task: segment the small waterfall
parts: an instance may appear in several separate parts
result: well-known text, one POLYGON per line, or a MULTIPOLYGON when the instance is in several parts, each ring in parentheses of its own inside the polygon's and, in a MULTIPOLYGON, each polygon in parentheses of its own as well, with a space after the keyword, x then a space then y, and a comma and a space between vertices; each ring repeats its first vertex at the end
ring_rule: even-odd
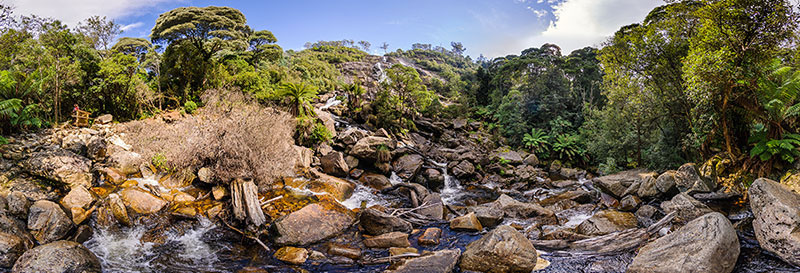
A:
POLYGON ((374 205, 380 205, 386 207, 390 206, 389 202, 377 195, 372 192, 372 189, 367 187, 360 184, 356 184, 356 187, 351 197, 341 202, 340 203, 349 209, 353 209, 361 207, 362 202, 366 202, 366 207, 370 207, 374 205))
MULTIPOLYGON (((377 62, 374 66, 375 77, 374 78, 380 83, 386 82, 387 78, 386 74, 382 66, 382 62, 377 62)), ((385 62, 385 58, 383 61, 385 62)))
POLYGON ((326 104, 321 107, 320 106, 320 110, 325 110, 331 107, 341 104, 343 102, 340 100, 338 100, 335 96, 330 98, 326 101, 326 104))
POLYGON ((398 183, 403 183, 403 180, 395 173, 397 172, 392 171, 390 176, 389 179, 390 183, 393 185, 400 184, 398 183))
POLYGON ((142 242, 141 238, 147 230, 142 226, 138 226, 134 228, 125 228, 119 231, 98 230, 89 241, 84 244, 100 259, 103 267, 108 269, 112 268, 117 272, 141 272, 151 267, 150 262, 156 258, 156 254, 153 250, 153 243, 146 242, 142 242))
POLYGON ((463 189, 461 185, 459 180, 452 176, 448 174, 447 165, 446 163, 442 163, 430 161, 440 169, 444 178, 444 184, 443 188, 441 192, 442 201, 446 204, 451 204, 458 197, 463 194, 463 189))

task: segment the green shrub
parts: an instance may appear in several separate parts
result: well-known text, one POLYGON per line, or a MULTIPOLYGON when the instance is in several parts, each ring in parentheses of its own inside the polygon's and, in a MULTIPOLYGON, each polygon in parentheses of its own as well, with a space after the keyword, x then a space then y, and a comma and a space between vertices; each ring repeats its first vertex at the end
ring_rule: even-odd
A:
POLYGON ((193 114, 198 107, 196 103, 190 100, 188 101, 186 101, 184 105, 184 110, 185 110, 187 114, 193 114))
POLYGON ((315 125, 310 136, 310 139, 312 143, 317 144, 326 142, 332 138, 333 137, 331 132, 324 125, 324 124, 318 122, 315 125))

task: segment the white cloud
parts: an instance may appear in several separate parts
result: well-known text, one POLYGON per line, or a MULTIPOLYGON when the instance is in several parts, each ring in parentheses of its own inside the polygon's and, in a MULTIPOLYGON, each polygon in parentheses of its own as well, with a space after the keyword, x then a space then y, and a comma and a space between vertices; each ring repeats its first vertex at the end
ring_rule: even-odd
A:
POLYGON ((124 32, 126 31, 140 27, 143 25, 143 22, 138 22, 134 23, 122 26, 120 29, 120 30, 124 32))
POLYGON ((665 3, 660 0, 567 0, 553 6, 555 18, 550 24, 547 29, 528 38, 527 42, 529 46, 538 46, 544 43, 554 43, 560 46, 565 54, 573 50, 587 46, 597 46, 604 40, 612 35, 622 26, 642 21, 647 14, 654 8, 665 3))
POLYGON ((73 28, 79 22, 94 15, 105 16, 112 19, 117 19, 142 12, 144 8, 152 7, 158 4, 169 2, 176 2, 182 0, 5 0, 7 4, 11 5, 15 8, 14 12, 18 15, 28 15, 33 14, 44 17, 51 17, 60 20, 73 28))
POLYGON ((539 18, 541 18, 547 15, 548 13, 548 11, 546 10, 539 10, 529 6, 525 8, 531 11, 531 12, 539 18))

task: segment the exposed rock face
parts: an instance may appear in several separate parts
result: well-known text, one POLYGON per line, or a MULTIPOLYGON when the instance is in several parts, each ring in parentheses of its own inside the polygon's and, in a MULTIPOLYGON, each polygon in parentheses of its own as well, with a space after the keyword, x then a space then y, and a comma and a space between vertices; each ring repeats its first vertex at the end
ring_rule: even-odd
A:
POLYGON ((107 149, 107 144, 104 138, 97 136, 90 138, 87 144, 87 155, 90 159, 97 160, 102 159, 106 157, 107 149))
POLYGON ((793 192, 788 188, 772 180, 760 178, 753 183, 749 190, 751 209, 754 215, 753 226, 757 240, 762 248, 773 253, 782 259, 796 266, 800 266, 800 195, 793 192))
POLYGON ((474 174, 475 170, 474 165, 468 161, 464 160, 459 163, 453 167, 452 167, 451 171, 453 175, 459 178, 464 178, 474 174))
POLYGON ((511 164, 514 165, 518 165, 522 163, 523 162, 523 158, 522 157, 518 152, 511 150, 512 151, 507 151, 498 153, 496 156, 502 160, 507 161, 511 164))
POLYGON ((443 202, 439 193, 431 193, 423 198, 421 206, 417 211, 418 214, 426 216, 432 219, 439 220, 444 219, 444 206, 443 202))
POLYGON ((523 235, 511 226, 500 226, 485 235, 480 239, 471 243, 467 246, 460 263, 460 268, 463 270, 486 272, 531 272, 536 265, 537 261, 537 253, 531 242, 523 235))
POLYGON ((29 272, 54 273, 101 273, 101 268, 100 261, 94 254, 81 244, 70 241, 57 241, 50 243, 38 246, 24 253, 17 261, 12 268, 12 272, 16 273, 29 272))
POLYGON ((309 256, 309 252, 307 249, 287 246, 284 246, 276 251, 273 256, 277 259, 291 264, 299 265, 305 263, 309 256))
POLYGON ((666 213, 675 212, 675 216, 674 221, 680 223, 685 223, 693 219, 711 212, 713 211, 706 205, 685 193, 680 193, 674 197, 669 201, 662 202, 661 207, 666 213))
POLYGON ((636 228, 638 225, 637 219, 633 213, 625 212, 621 212, 614 210, 605 210, 597 213, 590 218, 581 223, 577 228, 577 233, 588 235, 603 235, 618 231, 622 231, 627 229, 636 228))
POLYGON ((8 268, 12 267, 15 262, 23 253, 26 249, 23 239, 13 234, 8 233, 0 231, 0 268, 8 268))
POLYGON ((349 171, 349 167, 347 163, 344 159, 343 153, 337 151, 333 151, 320 158, 320 161, 324 172, 335 176, 344 177, 348 175, 349 171))
POLYGON ((496 206, 492 206, 490 202, 490 205, 486 205, 476 206, 468 208, 469 212, 474 212, 476 216, 480 222, 482 226, 487 227, 493 227, 498 225, 503 222, 504 217, 504 213, 501 209, 496 206))
POLYGON ((422 156, 418 154, 408 154, 399 158, 393 163, 393 167, 398 176, 399 177, 406 181, 411 181, 418 175, 423 164, 424 160, 422 156))
POLYGON ((277 245, 305 245, 317 242, 339 234, 353 224, 354 218, 349 210, 338 203, 325 201, 318 203, 310 204, 275 221, 271 227, 274 235, 272 238, 277 245))
POLYGON ((636 193, 639 197, 644 198, 651 198, 656 197, 659 193, 657 186, 656 188, 656 183, 658 176, 652 176, 648 175, 648 176, 643 177, 638 189, 636 193))
POLYGON ((700 192, 711 192, 715 190, 716 186, 714 182, 709 179, 700 176, 697 168, 694 163, 687 163, 678 168, 676 175, 676 183, 678 187, 681 191, 700 192))
POLYGON ((109 152, 107 160, 107 162, 121 171, 125 174, 129 174, 136 173, 139 169, 139 164, 144 161, 140 154, 131 151, 123 150, 122 148, 115 145, 111 145, 108 152, 109 152))
POLYGON ((330 132, 333 137, 337 137, 337 132, 335 128, 335 122, 332 116, 329 112, 321 110, 318 108, 314 108, 314 111, 317 117, 322 121, 324 125, 330 132))
POLYGON ((385 146, 391 150, 396 149, 396 142, 390 138, 373 136, 369 136, 361 139, 351 148, 350 154, 359 158, 363 159, 378 160, 377 149, 381 146, 385 146))
POLYGON ((453 249, 451 250, 444 250, 436 251, 428 255, 406 260, 395 269, 387 272, 402 273, 449 273, 453 271, 461 255, 461 251, 458 249, 453 249))
POLYGON ((355 184, 349 181, 325 174, 312 169, 311 172, 316 178, 305 185, 307 189, 317 192, 327 192, 336 199, 340 201, 343 201, 352 196, 355 188, 355 184))
POLYGON ((392 185, 388 178, 386 176, 379 174, 367 174, 362 176, 359 180, 363 185, 370 187, 377 190, 381 190, 386 189, 391 187, 392 185))
POLYGON ((94 196, 86 188, 82 186, 73 187, 70 191, 60 202, 63 207, 68 210, 72 210, 73 208, 88 209, 91 204, 94 200, 94 196))
POLYGON ((401 247, 409 247, 410 243, 408 239, 408 234, 401 232, 390 232, 373 237, 365 239, 363 244, 367 247, 372 248, 378 248, 401 247))
POLYGON ((313 151, 312 151, 308 148, 296 145, 294 146, 296 162, 295 167, 298 168, 308 168, 311 166, 313 159, 313 151))
POLYGON ((477 231, 481 231, 483 228, 480 222, 476 217, 475 213, 469 213, 459 217, 453 218, 450 222, 450 228, 460 230, 477 231))
POLYGON ((408 233, 412 231, 412 225, 407 221, 395 216, 393 216, 371 208, 367 208, 362 211, 360 218, 360 224, 366 233, 372 235, 378 235, 395 231, 408 233))
POLYGON ((720 213, 712 212, 691 221, 676 231, 658 239, 642 247, 626 271, 631 273, 690 272, 731 273, 740 251, 740 247, 737 235, 728 219, 720 213))
POLYGON ((69 151, 59 149, 43 151, 34 153, 26 160, 22 164, 29 173, 54 181, 65 184, 71 187, 81 185, 88 188, 92 186, 91 174, 90 173, 91 161, 86 158, 69 151))
POLYGON ((160 211, 167 203, 167 202, 145 191, 133 188, 124 188, 119 194, 124 204, 129 208, 140 214, 151 214, 160 211))
POLYGON ((73 227, 72 222, 58 204, 45 200, 39 200, 32 205, 29 212, 27 226, 33 235, 40 244, 46 244, 64 238, 73 227))

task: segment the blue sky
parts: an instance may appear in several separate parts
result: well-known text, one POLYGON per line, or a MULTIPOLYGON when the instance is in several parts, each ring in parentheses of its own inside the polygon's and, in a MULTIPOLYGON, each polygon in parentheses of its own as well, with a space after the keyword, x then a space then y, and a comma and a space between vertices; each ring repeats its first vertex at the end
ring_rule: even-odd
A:
POLYGON ((652 8, 664 3, 660 0, 400 0, 395 1, 333 0, 251 1, 239 0, 221 1, 199 0, 0 0, 14 6, 17 14, 35 14, 60 19, 71 26, 94 14, 106 16, 125 26, 123 36, 147 37, 159 14, 179 6, 229 6, 241 10, 246 16, 251 27, 258 30, 265 29, 273 32, 284 49, 301 49, 306 42, 347 39, 370 41, 373 53, 382 53, 378 46, 386 41, 390 46, 390 50, 410 48, 410 44, 418 42, 449 47, 450 41, 461 41, 467 49, 467 54, 476 57, 480 54, 495 57, 518 53, 522 50, 549 42, 561 45, 565 53, 586 46, 598 45, 621 26, 641 21, 652 8))

